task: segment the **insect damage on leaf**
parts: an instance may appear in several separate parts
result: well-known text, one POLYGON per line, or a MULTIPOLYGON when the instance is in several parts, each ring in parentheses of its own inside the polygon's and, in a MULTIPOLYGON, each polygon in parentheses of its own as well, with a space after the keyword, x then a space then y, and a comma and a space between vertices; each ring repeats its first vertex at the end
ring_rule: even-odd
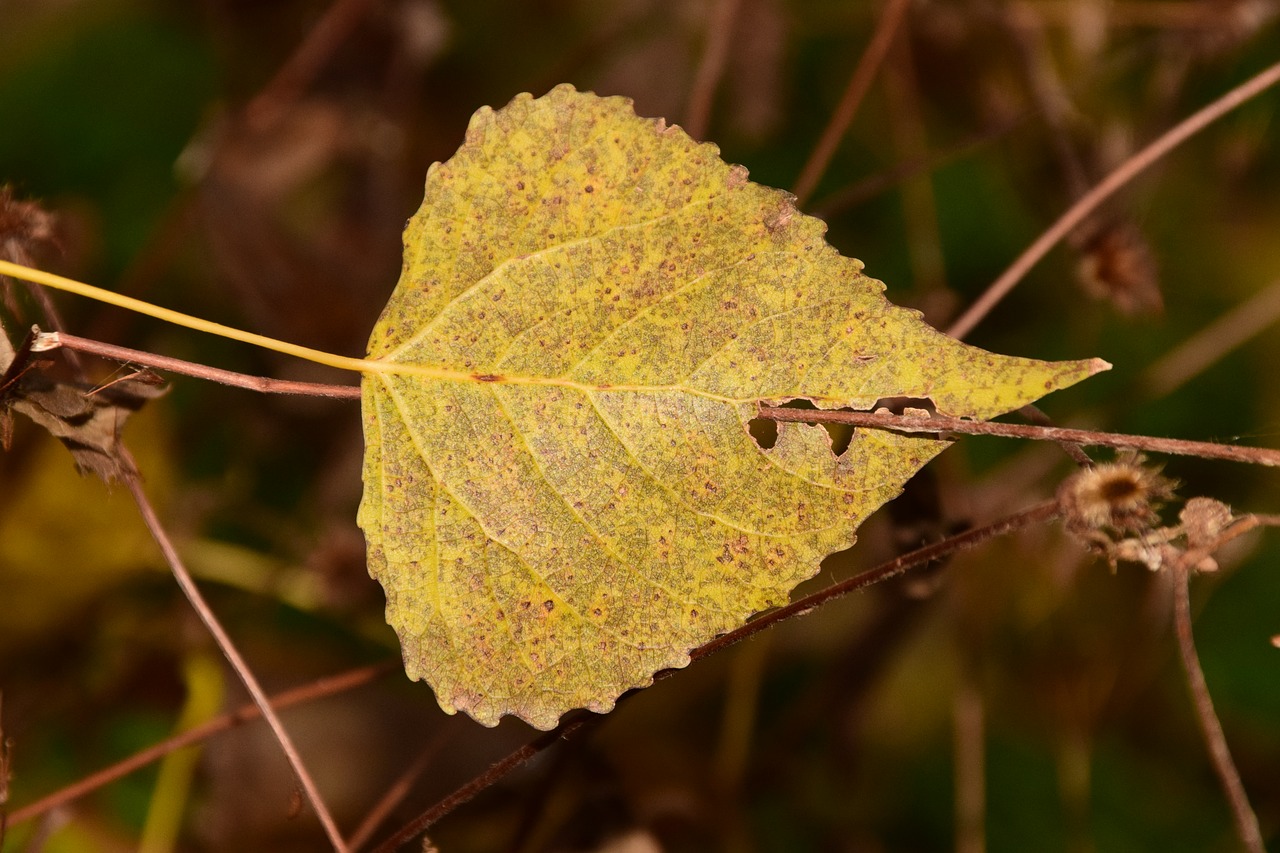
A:
POLYGON ((942 414, 989 419, 1105 368, 1101 361, 1051 363, 994 355, 946 337, 882 297, 883 286, 825 243, 823 223, 797 212, 788 193, 760 186, 676 127, 634 115, 628 99, 599 97, 562 85, 540 99, 521 94, 503 109, 477 111, 457 154, 428 171, 423 205, 406 228, 403 275, 370 339, 369 356, 383 367, 364 375, 365 489, 358 519, 367 536, 370 573, 382 583, 409 677, 427 679, 445 711, 462 710, 488 726, 510 713, 546 730, 571 708, 608 712, 622 692, 651 683, 654 672, 687 664, 690 650, 786 599, 826 555, 853 545, 855 529, 948 442, 860 429, 838 457, 821 427, 780 422, 772 446, 757 444, 748 428, 760 405, 804 398, 821 408, 869 408, 885 397, 927 398, 942 414))

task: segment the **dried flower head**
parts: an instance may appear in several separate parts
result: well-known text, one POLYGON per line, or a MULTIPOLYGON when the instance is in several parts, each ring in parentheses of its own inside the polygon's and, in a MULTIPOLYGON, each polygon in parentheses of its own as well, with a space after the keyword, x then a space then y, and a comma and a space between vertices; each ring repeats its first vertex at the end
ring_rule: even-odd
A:
POLYGON ((1125 223, 1109 223, 1089 236, 1082 247, 1077 273, 1082 287, 1092 298, 1109 300, 1125 317, 1159 314, 1163 311, 1163 300, 1154 256, 1148 243, 1135 226, 1125 223))
POLYGON ((1215 499, 1204 497, 1194 497, 1186 502, 1179 516, 1187 543, 1191 548, 1210 548, 1234 519, 1231 509, 1225 504, 1215 499))
POLYGON ((1145 457, 1132 451, 1123 451, 1114 462, 1100 464, 1076 473, 1062 484, 1059 491, 1059 501, 1068 527, 1077 532, 1099 532, 1107 530, 1119 533, 1140 533, 1151 529, 1159 523, 1158 508, 1173 495, 1176 482, 1163 476, 1158 468, 1145 465, 1145 457))

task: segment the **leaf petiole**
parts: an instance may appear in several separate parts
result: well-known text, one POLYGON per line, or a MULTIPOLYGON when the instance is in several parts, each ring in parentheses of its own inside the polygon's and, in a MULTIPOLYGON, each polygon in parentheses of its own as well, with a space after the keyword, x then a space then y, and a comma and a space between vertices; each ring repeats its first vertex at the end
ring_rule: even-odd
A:
POLYGON ((6 275, 67 292, 197 331, 237 341, 339 369, 364 373, 385 371, 385 365, 357 358, 343 356, 290 343, 238 329, 166 308, 58 275, 0 259, 0 275, 6 275))

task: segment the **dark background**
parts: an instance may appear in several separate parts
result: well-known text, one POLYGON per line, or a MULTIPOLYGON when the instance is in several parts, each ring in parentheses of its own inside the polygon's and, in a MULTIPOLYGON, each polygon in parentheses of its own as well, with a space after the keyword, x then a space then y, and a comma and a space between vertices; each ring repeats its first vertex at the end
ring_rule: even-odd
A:
MULTIPOLYGON (((590 734, 560 745, 445 819, 430 835, 442 850, 968 851, 983 834, 989 851, 1237 850, 1227 807, 1207 761, 1171 633, 1169 580, 1135 565, 1113 570, 1047 525, 792 621, 632 697, 590 734), (986 817, 982 830, 955 828, 966 808, 986 817)), ((56 235, 32 248, 43 267, 170 307, 312 347, 357 356, 398 275, 401 228, 419 202, 426 166, 452 154, 474 109, 561 83, 634 98, 638 112, 683 124, 719 1, 316 1, 0 0, 0 182, 56 215, 56 235), (335 29, 300 54, 319 21, 335 29)), ((944 328, 1081 192, 1161 131, 1279 58, 1274 2, 918 2, 807 209, 829 220, 831 242, 888 284, 888 296, 944 328)), ((1041 358, 1105 357, 1115 368, 1043 404, 1063 424, 1263 446, 1280 442, 1280 340, 1269 318, 1280 316, 1280 97, 1274 90, 1226 117, 1158 164, 1033 272, 968 339, 995 351, 1041 358), (1236 309, 1264 330, 1238 347, 1211 333, 1195 370, 1173 359, 1198 330, 1236 309)), ((0 462, 0 682, 5 736, 12 740, 11 810, 173 733, 194 684, 235 706, 245 699, 167 574, 125 490, 76 476, 65 449, 23 421, 0 462)), ((360 423, 355 403, 263 396, 175 376, 171 393, 139 414, 126 433, 158 508, 225 623, 270 691, 397 655, 354 521, 360 486, 360 423)), ((740 0, 705 135, 762 183, 791 187, 830 116, 882 10, 871 2, 740 0)), ((60 810, 49 829, 45 851, 135 850, 149 811, 180 816, 179 850, 317 850, 325 845, 265 727, 253 725, 208 742, 186 787, 146 768, 60 810)), ((440 713, 427 687, 393 673, 377 683, 284 715, 341 824, 349 832, 424 748, 428 766, 378 838, 536 734, 512 720, 493 731, 440 713)), ((1280 535, 1251 535, 1222 555, 1223 571, 1193 582, 1197 638, 1213 697, 1266 835, 1280 840, 1280 535)), ((969 522, 979 524, 1050 495, 1071 467, 1057 448, 971 437, 936 460, 908 503, 875 517, 852 552, 829 560, 810 590, 969 522)), ((321 369, 58 294, 69 329, 87 337, 265 376, 350 382, 321 369)), ((1274 472, 1176 457, 1165 465, 1184 497, 1209 494, 1244 512, 1280 512, 1274 472)), ((20 287, 0 314, 9 337, 40 317, 20 287)), ((11 828, 3 850, 25 850, 36 823, 11 828)), ((90 362, 101 382, 121 375, 114 364, 90 362)))

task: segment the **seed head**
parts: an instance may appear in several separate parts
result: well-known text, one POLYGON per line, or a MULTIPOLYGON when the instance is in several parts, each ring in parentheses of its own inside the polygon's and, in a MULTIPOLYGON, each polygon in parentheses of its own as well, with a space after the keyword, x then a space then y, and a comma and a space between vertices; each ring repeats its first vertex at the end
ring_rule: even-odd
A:
POLYGON ((1158 509, 1172 494, 1177 482, 1163 476, 1158 468, 1145 466, 1145 457, 1132 451, 1123 451, 1114 462, 1100 464, 1081 471, 1066 480, 1059 489, 1059 499, 1068 527, 1078 532, 1099 532, 1107 530, 1117 533, 1135 534, 1154 528, 1159 522, 1158 509))

